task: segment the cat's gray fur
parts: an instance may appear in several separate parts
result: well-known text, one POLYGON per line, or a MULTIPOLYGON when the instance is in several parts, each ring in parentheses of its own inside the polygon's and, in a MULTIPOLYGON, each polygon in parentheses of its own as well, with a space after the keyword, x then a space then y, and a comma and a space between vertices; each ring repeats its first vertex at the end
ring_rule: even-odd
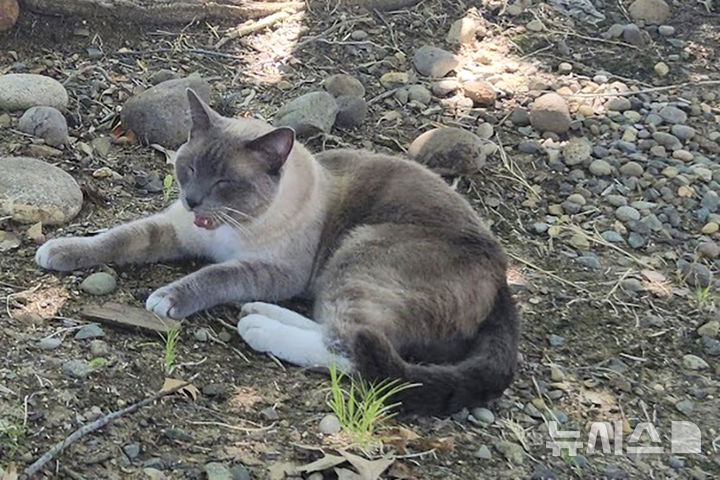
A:
POLYGON ((506 262, 502 249, 468 203, 435 174, 414 162, 364 151, 336 150, 313 155, 297 142, 291 129, 275 129, 262 121, 221 117, 189 90, 193 126, 188 142, 177 151, 176 172, 182 198, 163 213, 114 228, 95 237, 51 239, 37 251, 36 262, 44 268, 66 271, 107 263, 154 262, 198 256, 215 262, 156 291, 147 299, 147 308, 160 315, 180 318, 219 304, 231 302, 276 301, 306 294, 314 299, 313 321, 272 304, 246 303, 237 330, 255 350, 268 351, 292 363, 308 366, 336 364, 372 380, 389 377, 423 384, 402 394, 403 407, 421 413, 446 413, 482 403, 501 394, 513 378, 516 365, 519 321, 506 281, 506 262))

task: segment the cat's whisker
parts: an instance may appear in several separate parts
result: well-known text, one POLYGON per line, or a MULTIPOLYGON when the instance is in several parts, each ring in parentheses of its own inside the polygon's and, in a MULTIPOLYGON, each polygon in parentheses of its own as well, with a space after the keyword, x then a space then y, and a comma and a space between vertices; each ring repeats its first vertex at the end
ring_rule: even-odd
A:
POLYGON ((238 210, 231 208, 232 207, 223 206, 222 209, 229 212, 237 214, 249 220, 255 220, 256 218, 248 214, 238 210))
POLYGON ((235 219, 225 213, 221 212, 217 212, 215 215, 218 220, 219 221, 242 233, 246 235, 250 232, 248 229, 235 219))

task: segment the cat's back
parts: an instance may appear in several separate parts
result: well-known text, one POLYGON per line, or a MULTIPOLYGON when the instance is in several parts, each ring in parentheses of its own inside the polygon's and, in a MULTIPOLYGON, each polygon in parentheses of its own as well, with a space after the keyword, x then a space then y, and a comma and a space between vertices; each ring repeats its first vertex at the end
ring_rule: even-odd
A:
POLYGON ((456 192, 439 176, 416 162, 399 157, 374 153, 363 150, 342 150, 325 151, 315 157, 329 174, 331 181, 329 205, 330 213, 344 218, 350 224, 406 223, 464 230, 483 229, 480 219, 466 200, 456 192))

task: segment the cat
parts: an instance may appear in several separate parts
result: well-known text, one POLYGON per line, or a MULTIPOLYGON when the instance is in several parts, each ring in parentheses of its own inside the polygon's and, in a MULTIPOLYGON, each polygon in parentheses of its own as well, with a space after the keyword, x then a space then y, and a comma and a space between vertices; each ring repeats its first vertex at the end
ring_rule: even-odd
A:
POLYGON ((439 176, 414 161, 360 150, 332 150, 314 155, 296 140, 292 128, 275 128, 260 120, 222 117, 188 89, 191 123, 188 141, 177 150, 175 169, 181 198, 163 212, 110 229, 96 236, 50 239, 36 251, 36 264, 48 270, 69 271, 112 262, 117 264, 158 262, 196 257, 214 262, 153 292, 147 299, 146 308, 162 317, 182 318, 213 306, 236 301, 244 302, 237 330, 249 347, 303 367, 327 367, 334 363, 340 370, 357 373, 371 381, 388 378, 422 384, 398 395, 404 410, 425 414, 446 414, 485 403, 501 395, 511 382, 516 369, 520 320, 506 280, 506 261, 503 249, 469 204, 439 176), (271 303, 304 295, 314 299, 313 320, 271 303))

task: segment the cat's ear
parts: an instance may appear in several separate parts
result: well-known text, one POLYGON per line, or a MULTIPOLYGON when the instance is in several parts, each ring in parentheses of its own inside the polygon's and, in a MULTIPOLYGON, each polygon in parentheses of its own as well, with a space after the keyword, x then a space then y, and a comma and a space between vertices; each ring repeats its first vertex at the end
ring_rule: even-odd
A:
POLYGON ((277 174, 286 161, 292 149, 295 139, 295 132, 292 128, 286 127, 280 127, 268 133, 249 142, 245 147, 249 150, 261 153, 268 163, 270 173, 277 174))
POLYGON ((218 114, 208 105, 189 87, 186 91, 189 104, 192 124, 191 123, 190 136, 192 136, 207 131, 213 125, 218 114))

